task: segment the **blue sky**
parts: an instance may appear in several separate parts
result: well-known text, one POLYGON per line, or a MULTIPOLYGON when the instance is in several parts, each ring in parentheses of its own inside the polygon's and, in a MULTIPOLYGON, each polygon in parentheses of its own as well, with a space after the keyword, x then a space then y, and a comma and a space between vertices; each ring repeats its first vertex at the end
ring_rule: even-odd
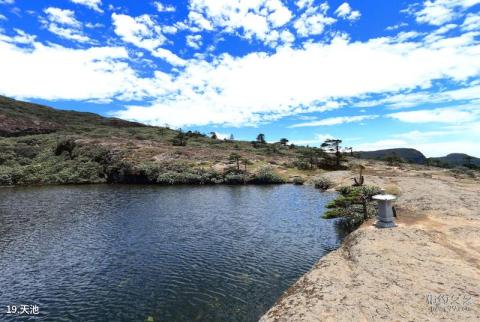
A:
POLYGON ((285 137, 295 144, 317 146, 330 137, 342 138, 346 146, 364 150, 398 147, 414 147, 432 157, 454 152, 465 152, 480 158, 480 0, 359 1, 269 0, 110 1, 106 0, 74 0, 38 1, 0 0, 0 94, 65 109, 88 111, 158 125, 209 132, 214 131, 226 136, 232 134, 238 139, 252 140, 260 132, 265 133, 269 142, 285 137))

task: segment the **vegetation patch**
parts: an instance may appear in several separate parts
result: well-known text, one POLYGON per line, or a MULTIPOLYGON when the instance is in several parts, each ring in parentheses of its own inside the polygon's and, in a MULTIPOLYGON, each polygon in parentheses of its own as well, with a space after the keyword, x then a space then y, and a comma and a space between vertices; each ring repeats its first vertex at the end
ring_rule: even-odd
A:
POLYGON ((324 213, 323 218, 327 219, 336 218, 341 218, 337 223, 340 228, 348 232, 352 231, 359 227, 364 221, 372 217, 376 214, 376 206, 372 199, 373 196, 381 193, 382 192, 380 188, 376 186, 357 186, 353 187, 349 186, 342 186, 337 189, 340 195, 326 206, 328 210, 324 213))
POLYGON ((334 184, 330 179, 323 177, 316 177, 318 178, 314 178, 313 181, 314 186, 316 189, 320 189, 324 191, 329 189, 333 187, 334 185, 334 184))

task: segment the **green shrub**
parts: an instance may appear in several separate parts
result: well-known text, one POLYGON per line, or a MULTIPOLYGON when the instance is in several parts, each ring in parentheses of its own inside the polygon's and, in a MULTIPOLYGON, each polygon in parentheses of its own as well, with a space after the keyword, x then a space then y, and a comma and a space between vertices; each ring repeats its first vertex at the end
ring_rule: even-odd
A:
POLYGON ((458 166, 454 168, 449 171, 456 177, 466 176, 467 177, 474 178, 476 177, 475 170, 469 169, 471 168, 460 166, 458 166))
POLYGON ((255 174, 251 181, 252 183, 261 184, 276 184, 285 183, 285 180, 280 176, 276 173, 275 173, 271 167, 266 166, 261 168, 255 173, 255 174))
POLYGON ((338 227, 345 231, 349 232, 357 228, 367 219, 375 215, 376 211, 375 204, 372 200, 373 196, 381 193, 381 188, 374 186, 357 186, 353 187, 349 186, 343 186, 336 189, 340 194, 337 198, 331 201, 326 207, 328 210, 323 214, 323 218, 327 219, 336 218, 341 218, 337 223, 338 227))
POLYGON ((73 150, 75 149, 76 145, 75 140, 71 138, 63 138, 57 142, 54 153, 57 157, 58 156, 62 155, 65 151, 69 156, 71 160, 73 157, 73 150))
POLYGON ((324 177, 319 177, 314 179, 313 178, 313 182, 314 186, 316 189, 327 190, 332 187, 333 187, 334 183, 329 179, 324 177))
POLYGON ((0 167, 0 186, 4 186, 13 185, 14 183, 12 176, 8 168, 0 167))
POLYGON ((224 176, 224 183, 229 184, 242 184, 246 182, 246 178, 244 174, 240 174, 230 173, 224 176))
POLYGON ((161 184, 167 185, 180 184, 211 184, 220 183, 223 181, 219 173, 215 171, 211 170, 207 170, 199 168, 191 168, 184 171, 178 171, 170 170, 163 172, 158 175, 156 179, 156 183, 161 184))
POLYGON ((305 181, 306 180, 301 177, 294 177, 293 180, 293 184, 298 185, 303 185, 305 181))
POLYGON ((18 157, 24 158, 31 159, 35 158, 39 152, 39 148, 22 143, 20 144, 19 144, 14 147, 15 153, 18 157))
POLYGON ((4 149, 3 147, 0 147, 1 148, 0 153, 0 165, 8 163, 15 160, 15 154, 13 151, 4 149))
POLYGON ((354 212, 344 216, 343 215, 337 223, 337 227, 346 232, 350 232, 358 228, 365 220, 362 214, 357 212, 354 212))

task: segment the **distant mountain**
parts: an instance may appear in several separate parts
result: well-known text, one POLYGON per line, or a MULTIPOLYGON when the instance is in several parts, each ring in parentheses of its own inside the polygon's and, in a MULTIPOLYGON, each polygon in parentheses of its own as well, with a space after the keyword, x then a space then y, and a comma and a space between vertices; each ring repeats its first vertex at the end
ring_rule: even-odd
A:
POLYGON ((404 160, 408 162, 420 164, 424 164, 427 159, 421 152, 415 149, 407 148, 396 148, 394 149, 388 149, 373 151, 361 151, 356 153, 360 158, 365 159, 373 159, 382 160, 388 157, 397 156, 404 160))
POLYGON ((454 153, 450 154, 446 155, 448 156, 442 157, 431 158, 428 160, 436 161, 440 163, 441 164, 443 164, 451 166, 462 166, 467 165, 469 161, 472 165, 480 166, 480 158, 473 157, 466 154, 458 153, 454 153))

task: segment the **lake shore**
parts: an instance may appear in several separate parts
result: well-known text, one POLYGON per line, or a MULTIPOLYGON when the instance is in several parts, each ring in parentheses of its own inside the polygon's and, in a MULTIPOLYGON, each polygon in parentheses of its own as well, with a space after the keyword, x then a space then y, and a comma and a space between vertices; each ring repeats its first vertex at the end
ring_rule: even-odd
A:
MULTIPOLYGON (((313 268, 288 289, 272 308, 262 317, 260 321, 352 321, 397 320, 436 321, 441 320, 480 321, 480 183, 472 179, 453 177, 450 172, 436 168, 406 165, 401 168, 388 166, 378 162, 367 162, 366 184, 373 184, 400 191, 400 196, 396 203, 398 215, 398 227, 391 229, 376 229, 371 220, 347 237, 339 249, 322 258, 313 268)), ((350 184, 354 174, 348 171, 339 171, 325 174, 338 184, 350 184)))

